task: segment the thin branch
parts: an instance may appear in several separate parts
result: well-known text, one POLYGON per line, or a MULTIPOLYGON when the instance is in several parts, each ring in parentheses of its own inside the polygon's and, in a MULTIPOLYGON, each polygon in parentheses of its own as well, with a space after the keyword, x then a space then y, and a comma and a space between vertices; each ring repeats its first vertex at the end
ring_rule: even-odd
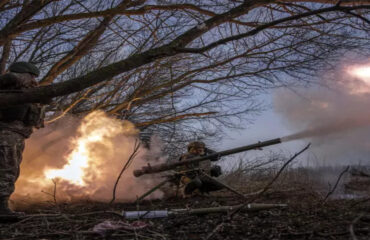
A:
MULTIPOLYGON (((286 167, 297 157, 305 151, 310 147, 311 143, 310 143, 300 151, 290 158, 280 169, 273 179, 264 187, 262 191, 259 191, 257 195, 251 200, 246 203, 242 204, 229 214, 229 218, 231 219, 236 213, 240 211, 251 203, 253 202, 265 193, 270 187, 278 178, 286 167)), ((209 239, 214 236, 213 235, 217 233, 220 228, 226 223, 222 222, 221 223, 217 225, 213 231, 208 235, 206 239, 209 239)))
POLYGON ((15 37, 14 30, 20 25, 26 22, 30 19, 46 6, 54 0, 33 0, 32 2, 22 7, 21 11, 18 12, 17 15, 12 18, 12 20, 7 23, 0 31, 0 45, 4 45, 8 39, 15 37))
POLYGON ((9 58, 11 48, 12 44, 12 39, 9 39, 4 45, 2 49, 2 55, 0 61, 0 74, 4 74, 6 69, 6 64, 9 58))
POLYGON ((329 196, 333 194, 337 187, 339 183, 339 182, 344 174, 350 169, 350 166, 347 166, 339 175, 336 182, 334 186, 327 194, 323 201, 323 203, 324 205, 326 201, 329 197, 329 196))
POLYGON ((122 169, 119 175, 118 176, 113 189, 113 195, 112 199, 109 204, 113 204, 116 198, 116 192, 117 186, 121 177, 123 173, 130 165, 138 153, 138 151, 140 147, 140 143, 136 138, 134 146, 134 148, 132 153, 129 157, 122 169))
MULTIPOLYGON (((128 16, 143 15, 149 12, 154 11, 175 11, 184 10, 182 11, 192 10, 200 13, 205 15, 213 17, 217 15, 217 14, 213 12, 199 7, 195 5, 189 4, 173 4, 169 5, 159 5, 161 6, 153 5, 147 5, 137 9, 133 10, 127 10, 126 8, 118 6, 107 10, 97 12, 93 12, 79 13, 57 16, 52 17, 31 22, 32 23, 23 24, 14 31, 18 34, 27 31, 63 22, 89 18, 95 18, 108 16, 113 15, 124 15, 128 16)), ((240 25, 253 26, 254 24, 252 24, 231 19, 230 22, 232 22, 240 25)))
POLYGON ((282 23, 300 19, 311 16, 320 14, 321 13, 340 11, 346 12, 350 12, 351 10, 362 9, 370 9, 370 6, 364 5, 359 6, 347 7, 336 6, 320 9, 299 14, 280 19, 258 26, 252 30, 245 33, 240 34, 232 36, 216 41, 205 46, 201 48, 189 48, 179 49, 179 51, 186 53, 201 53, 207 51, 216 47, 227 43, 233 41, 245 38, 251 36, 255 35, 266 29, 277 25, 282 23))
POLYGON ((56 196, 57 190, 57 183, 55 179, 50 180, 52 181, 54 185, 53 192, 53 193, 46 192, 44 191, 40 191, 43 193, 52 197, 55 204, 57 207, 57 200, 56 196))
POLYGON ((354 13, 350 11, 342 11, 348 14, 358 18, 367 23, 368 24, 370 24, 370 20, 364 17, 359 14, 354 13))
POLYGON ((10 1, 8 0, 0 0, 0 9, 4 6, 10 1))
POLYGON ((310 143, 300 151, 292 156, 280 169, 273 179, 268 183, 258 195, 250 201, 248 203, 254 202, 256 200, 264 194, 270 187, 279 177, 286 167, 297 157, 304 152, 310 147, 311 143, 310 143))
POLYGON ((112 78, 117 75, 131 70, 165 57, 173 56, 180 53, 177 49, 183 48, 188 44, 210 30, 226 22, 230 19, 238 17, 244 14, 255 7, 271 1, 267 0, 262 0, 257 3, 253 1, 247 1, 242 4, 223 13, 209 19, 203 22, 202 27, 195 26, 177 37, 169 43, 156 48, 150 49, 144 52, 135 54, 125 59, 98 69, 87 74, 76 78, 59 83, 25 90, 21 95, 17 94, 2 94, 0 98, 0 105, 4 105, 19 104, 27 102, 37 102, 41 99, 47 99, 53 97, 71 94, 112 78))
POLYGON ((233 188, 225 184, 210 176, 204 172, 201 172, 202 175, 206 177, 212 181, 214 181, 221 185, 223 187, 232 192, 240 197, 244 199, 246 199, 246 195, 245 197, 244 195, 233 188))
POLYGON ((44 124, 49 124, 63 117, 64 116, 71 110, 79 103, 84 100, 88 99, 86 97, 92 89, 88 89, 83 95, 83 96, 75 101, 71 104, 59 115, 54 118, 44 122, 46 123, 44 124))
POLYGON ((203 113, 191 113, 180 115, 175 116, 167 118, 160 117, 159 119, 156 119, 149 121, 135 124, 136 127, 143 127, 152 125, 178 121, 184 119, 188 119, 192 117, 199 117, 212 115, 218 113, 216 112, 205 112, 203 113))
POLYGON ((351 224, 350 225, 349 230, 352 240, 358 240, 358 239, 355 234, 354 230, 354 226, 364 215, 363 213, 361 214, 353 220, 351 224))

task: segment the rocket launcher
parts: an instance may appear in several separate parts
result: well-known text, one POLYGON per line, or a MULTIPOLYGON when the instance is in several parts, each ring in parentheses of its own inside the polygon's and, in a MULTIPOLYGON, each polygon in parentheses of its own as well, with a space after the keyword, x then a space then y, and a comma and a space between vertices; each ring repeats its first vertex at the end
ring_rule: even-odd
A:
POLYGON ((135 177, 139 177, 146 174, 150 174, 157 173, 170 170, 175 169, 180 166, 205 161, 211 158, 215 158, 225 156, 242 152, 252 150, 260 149, 263 147, 279 144, 282 142, 280 138, 276 138, 271 140, 260 142, 253 144, 244 146, 215 153, 186 160, 172 163, 166 163, 150 166, 152 165, 144 166, 140 169, 134 170, 133 173, 135 177))

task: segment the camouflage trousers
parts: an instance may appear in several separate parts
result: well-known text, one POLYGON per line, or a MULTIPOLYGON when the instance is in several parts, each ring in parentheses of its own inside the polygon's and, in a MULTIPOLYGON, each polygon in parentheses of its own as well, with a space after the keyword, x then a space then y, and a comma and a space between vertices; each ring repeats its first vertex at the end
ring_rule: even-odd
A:
POLYGON ((214 179, 203 176, 197 176, 189 180, 188 183, 186 183, 184 191, 185 194, 188 195, 198 189, 201 193, 208 193, 213 191, 217 191, 223 189, 223 186, 221 185, 215 180, 214 179))
POLYGON ((20 164, 22 160, 22 155, 24 148, 25 144, 25 140, 24 136, 9 130, 0 129, 0 198, 5 198, 10 196, 14 191, 14 186, 17 179, 19 175, 20 169, 20 164))

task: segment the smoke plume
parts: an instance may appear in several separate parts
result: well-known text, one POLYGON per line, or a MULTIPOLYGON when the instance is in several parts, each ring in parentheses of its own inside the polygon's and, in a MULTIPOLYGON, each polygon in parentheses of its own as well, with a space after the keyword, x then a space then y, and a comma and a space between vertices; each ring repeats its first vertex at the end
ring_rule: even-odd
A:
MULTIPOLYGON (((16 184, 16 190, 11 199, 21 202, 54 201, 54 190, 56 190, 55 196, 57 201, 72 201, 84 199, 89 199, 95 201, 111 201, 114 185, 120 172, 133 152, 138 140, 138 130, 129 122, 110 118, 102 112, 94 112, 81 119, 66 117, 53 124, 49 124, 43 129, 37 131, 27 140, 22 164, 20 177, 16 184)), ((133 169, 140 167, 149 163, 154 164, 166 161, 161 155, 161 141, 153 137, 149 149, 140 146, 136 156, 131 164, 124 172, 117 186, 116 201, 132 201, 158 183, 162 179, 152 176, 144 176, 136 179, 132 173, 133 169)), ((159 190, 148 197, 157 198, 163 196, 159 190)))
POLYGON ((316 87, 301 91, 299 93, 287 90, 281 90, 276 93, 274 97, 275 108, 281 115, 289 127, 296 133, 283 138, 282 141, 287 141, 308 138, 313 144, 314 150, 327 160, 348 164, 365 163, 370 163, 368 156, 370 155, 370 64, 360 64, 354 65, 344 64, 340 64, 337 70, 333 73, 322 76, 321 82, 326 87, 316 87))

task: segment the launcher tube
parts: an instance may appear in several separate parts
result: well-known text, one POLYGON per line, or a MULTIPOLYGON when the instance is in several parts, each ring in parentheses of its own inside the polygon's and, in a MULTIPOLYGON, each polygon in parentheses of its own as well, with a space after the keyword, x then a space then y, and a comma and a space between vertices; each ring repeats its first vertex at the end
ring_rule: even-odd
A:
POLYGON ((134 170, 134 173, 133 171, 135 177, 139 177, 145 174, 150 174, 157 173, 174 169, 178 167, 179 166, 200 162, 216 157, 220 157, 238 153, 251 150, 260 149, 260 148, 281 143, 281 139, 279 138, 275 138, 277 139, 267 140, 269 141, 260 142, 250 145, 240 147, 219 152, 199 157, 193 158, 186 160, 167 164, 167 163, 150 166, 151 165, 145 166, 144 166, 140 169, 134 170))

